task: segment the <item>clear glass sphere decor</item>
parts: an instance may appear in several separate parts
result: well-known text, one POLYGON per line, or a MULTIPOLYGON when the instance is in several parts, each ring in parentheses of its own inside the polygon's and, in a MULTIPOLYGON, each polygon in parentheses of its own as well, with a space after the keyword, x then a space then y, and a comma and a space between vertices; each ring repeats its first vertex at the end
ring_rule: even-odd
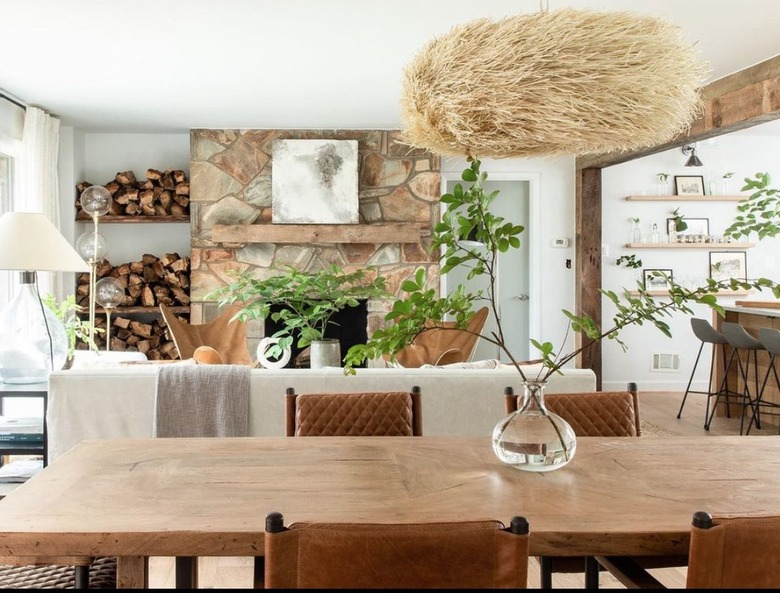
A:
POLYGON ((93 185, 85 189, 82 193, 80 199, 80 203, 83 211, 91 215, 96 215, 100 216, 108 213, 110 209, 113 200, 111 195, 105 187, 97 185, 93 185))
POLYGON ((125 290, 123 285, 118 279, 111 277, 107 277, 98 281, 95 286, 95 299, 98 304, 105 308, 112 308, 121 305, 125 296, 125 290))
POLYGON ((503 419, 495 426, 492 437, 493 450, 501 461, 523 471, 546 472, 561 468, 571 461, 576 451, 576 438, 573 428, 562 418, 546 409, 544 398, 545 381, 528 381, 523 384, 523 401, 518 410, 503 419))
POLYGON ((87 231, 78 237, 75 244, 76 250, 79 254, 83 258, 89 262, 94 262, 103 260, 107 254, 107 243, 105 238, 102 234, 91 231, 87 231))

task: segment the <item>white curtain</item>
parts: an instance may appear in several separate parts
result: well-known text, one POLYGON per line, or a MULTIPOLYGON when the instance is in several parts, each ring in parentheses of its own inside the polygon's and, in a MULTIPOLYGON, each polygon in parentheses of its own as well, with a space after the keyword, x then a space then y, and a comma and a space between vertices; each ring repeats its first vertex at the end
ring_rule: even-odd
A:
MULTIPOLYGON (((60 126, 60 120, 51 116, 37 107, 28 106, 26 110, 14 201, 14 211, 43 212, 59 230, 60 227, 60 204, 58 186, 58 161, 60 126)), ((63 273, 38 272, 38 284, 42 297, 51 292, 60 300, 64 298, 63 273)))

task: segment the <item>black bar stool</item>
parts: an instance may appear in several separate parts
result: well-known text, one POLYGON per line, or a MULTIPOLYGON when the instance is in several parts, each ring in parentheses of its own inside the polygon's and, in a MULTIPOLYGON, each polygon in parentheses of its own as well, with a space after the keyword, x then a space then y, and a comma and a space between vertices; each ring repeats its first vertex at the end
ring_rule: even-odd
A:
POLYGON ((677 416, 678 420, 680 418, 689 393, 699 393, 708 395, 705 413, 705 428, 708 428, 710 398, 721 394, 728 395, 728 382, 722 383, 718 391, 712 391, 712 386, 716 356, 716 351, 720 350, 723 368, 727 369, 726 352, 725 346, 729 343, 724 336, 713 327, 708 320, 697 318, 691 318, 690 322, 694 335, 701 341, 700 346, 677 416), (707 391, 692 390, 691 385, 705 344, 712 344, 709 378, 707 385, 707 391))
MULTIPOLYGON (((780 403, 765 401, 763 397, 766 387, 771 375, 773 374, 778 391, 780 391, 780 378, 776 366, 776 362, 777 358, 780 354, 780 330, 769 328, 759 328, 759 339, 770 356, 765 377, 762 383, 758 398, 756 402, 756 407, 763 409, 762 414, 768 413, 772 415, 780 415, 777 409, 780 408, 780 403)), ((746 432, 749 433, 753 423, 752 420, 746 432)))
MULTIPOLYGON (((736 360, 738 372, 742 380, 743 391, 728 391, 726 401, 727 411, 729 406, 729 398, 733 395, 741 400, 742 406, 740 429, 740 434, 744 433, 744 422, 748 406, 753 414, 749 426, 755 421, 756 428, 760 429, 760 418, 758 408, 756 404, 760 393, 757 358, 758 350, 765 350, 761 341, 748 333, 741 324, 730 322, 723 322, 721 326, 721 332, 733 349, 727 366, 725 370, 723 384, 725 382, 732 363, 736 360), (751 352, 754 375, 754 389, 751 390, 749 377, 751 362, 751 352), (742 351, 746 351, 743 361, 742 351)), ((716 410, 721 393, 716 396, 715 405, 704 428, 708 429, 716 410)))

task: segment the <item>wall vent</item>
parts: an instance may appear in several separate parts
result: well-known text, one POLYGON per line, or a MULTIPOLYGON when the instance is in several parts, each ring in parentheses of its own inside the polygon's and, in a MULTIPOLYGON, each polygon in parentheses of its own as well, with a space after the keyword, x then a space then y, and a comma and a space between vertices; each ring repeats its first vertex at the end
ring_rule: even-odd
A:
POLYGON ((652 356, 650 372, 671 372, 679 370, 680 361, 680 357, 678 353, 653 353, 652 356))

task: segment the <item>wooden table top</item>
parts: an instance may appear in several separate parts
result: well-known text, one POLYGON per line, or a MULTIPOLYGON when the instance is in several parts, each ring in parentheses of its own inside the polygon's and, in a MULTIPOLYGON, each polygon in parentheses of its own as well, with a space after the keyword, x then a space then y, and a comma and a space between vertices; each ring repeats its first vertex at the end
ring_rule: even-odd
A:
POLYGON ((61 555, 172 556, 261 556, 265 515, 271 511, 283 512, 286 523, 302 520, 399 522, 492 518, 508 522, 513 515, 526 515, 531 527, 531 555, 686 554, 691 516, 697 509, 717 513, 767 512, 780 514, 780 438, 710 437, 580 438, 574 460, 558 471, 540 474, 522 472, 497 461, 488 438, 392 437, 177 439, 123 439, 82 442, 0 502, 0 556, 61 555))

